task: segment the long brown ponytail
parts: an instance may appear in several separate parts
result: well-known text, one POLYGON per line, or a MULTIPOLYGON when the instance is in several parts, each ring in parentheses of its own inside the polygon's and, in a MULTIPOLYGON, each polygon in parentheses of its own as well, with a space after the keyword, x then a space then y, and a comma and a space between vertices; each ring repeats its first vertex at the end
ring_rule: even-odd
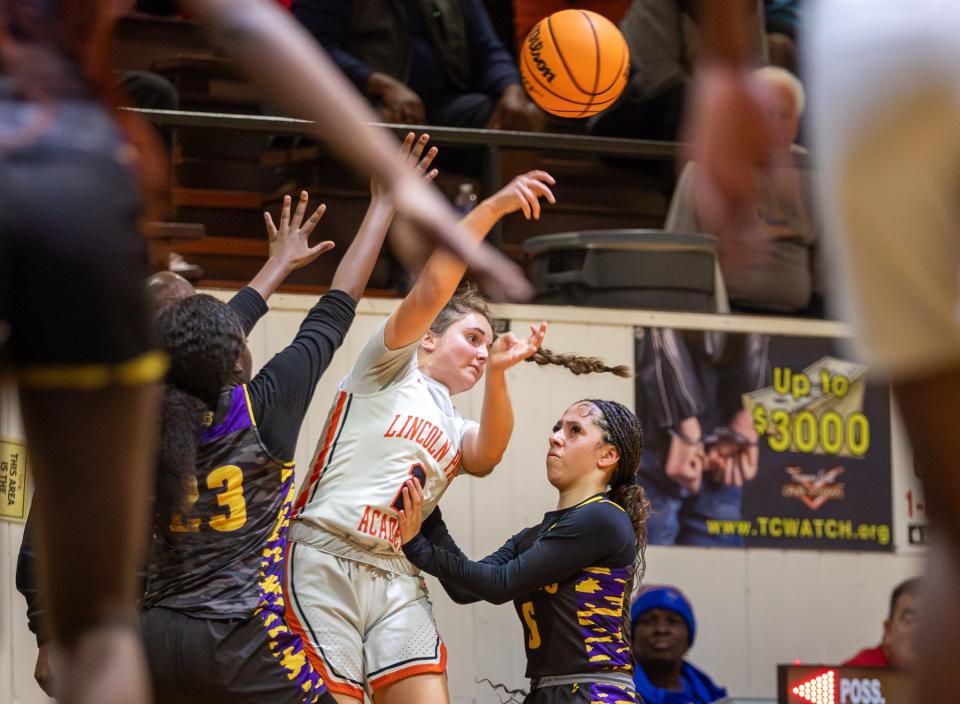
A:
MULTIPOLYGON (((493 319, 486 301, 474 285, 466 284, 459 289, 437 316, 431 325, 430 331, 438 335, 443 334, 452 324, 466 315, 474 312, 484 316, 493 328, 493 319)), ((575 375, 581 375, 595 373, 610 373, 620 377, 628 378, 632 376, 632 370, 625 365, 609 366, 601 358, 558 353, 541 347, 533 356, 525 360, 541 366, 550 365, 562 366, 575 375)))
POLYGON ((541 347, 533 356, 524 361, 535 363, 541 366, 548 365, 563 366, 575 375, 581 375, 593 373, 610 373, 620 377, 628 378, 632 376, 630 368, 624 365, 608 366, 602 358, 557 353, 541 347))

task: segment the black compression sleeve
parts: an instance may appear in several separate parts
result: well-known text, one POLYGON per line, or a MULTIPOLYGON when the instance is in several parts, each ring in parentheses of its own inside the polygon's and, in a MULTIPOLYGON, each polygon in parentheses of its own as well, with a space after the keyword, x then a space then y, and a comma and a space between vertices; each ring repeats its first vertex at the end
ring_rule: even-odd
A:
MULTIPOLYGON (((433 545, 450 553, 458 559, 469 561, 469 558, 461 550, 450 533, 444 521, 439 506, 423 522, 420 535, 427 539, 433 545)), ((482 559, 481 563, 494 564, 502 564, 517 556, 515 542, 522 533, 511 538, 494 553, 482 559)), ((453 601, 459 604, 469 604, 483 599, 471 591, 459 588, 455 585, 441 580, 441 585, 453 601)))
POLYGON ((461 590, 493 603, 504 603, 524 595, 544 585, 561 581, 585 567, 594 565, 605 558, 629 554, 629 546, 635 541, 630 524, 615 513, 621 510, 602 501, 570 510, 551 529, 544 531, 529 549, 518 555, 513 547, 514 557, 501 562, 494 556, 507 557, 513 538, 491 557, 497 561, 472 562, 460 553, 441 547, 421 534, 402 547, 406 557, 415 565, 457 590, 461 590))
POLYGON ((331 290, 310 310, 291 344, 268 361, 248 385, 252 407, 262 439, 270 452, 279 459, 288 460, 293 458, 300 428, 317 384, 343 340, 354 318, 356 302, 343 291, 331 290))
POLYGON ((37 638, 38 646, 44 644, 48 639, 41 626, 41 618, 43 613, 40 603, 40 593, 34 547, 32 523, 28 517, 24 530, 23 538, 18 556, 16 571, 16 588, 25 598, 27 605, 28 628, 37 638))
POLYGON ((245 287, 236 293, 228 302, 228 306, 239 315, 245 336, 249 335, 260 318, 268 312, 268 306, 259 293, 250 287, 245 287))

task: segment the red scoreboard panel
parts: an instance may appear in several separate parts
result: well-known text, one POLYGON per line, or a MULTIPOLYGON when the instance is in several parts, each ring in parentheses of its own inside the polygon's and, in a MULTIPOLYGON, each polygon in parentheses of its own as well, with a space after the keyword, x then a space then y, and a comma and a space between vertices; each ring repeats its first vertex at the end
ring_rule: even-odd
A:
POLYGON ((911 690, 909 680, 903 673, 886 669, 816 665, 778 665, 778 704, 912 704, 911 690))

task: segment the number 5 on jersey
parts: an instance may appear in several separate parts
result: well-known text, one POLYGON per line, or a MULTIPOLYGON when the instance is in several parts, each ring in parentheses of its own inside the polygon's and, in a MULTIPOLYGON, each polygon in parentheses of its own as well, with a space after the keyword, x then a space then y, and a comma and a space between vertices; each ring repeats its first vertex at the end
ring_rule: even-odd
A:
POLYGON ((521 604, 521 610, 523 619, 529 631, 528 647, 531 651, 539 648, 541 644, 541 638, 538 626, 535 619, 534 606, 530 600, 521 604))

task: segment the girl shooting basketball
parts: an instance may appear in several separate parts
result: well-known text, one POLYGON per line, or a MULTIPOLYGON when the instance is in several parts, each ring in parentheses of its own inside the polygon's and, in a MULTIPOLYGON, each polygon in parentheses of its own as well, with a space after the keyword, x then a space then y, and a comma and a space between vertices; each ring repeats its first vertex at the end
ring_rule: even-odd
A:
MULTIPOLYGON (((563 363, 581 372, 606 370, 598 360, 559 358, 538 350, 546 330, 543 324, 522 341, 507 333, 494 340, 486 303, 470 288, 451 298, 464 271, 463 265, 444 251, 433 253, 407 297, 369 341, 342 386, 319 444, 312 472, 301 490, 292 527, 287 579, 289 620, 311 644, 310 655, 340 702, 362 701, 366 689, 376 703, 447 701, 445 648, 435 626, 425 584, 401 554, 397 518, 403 483, 412 478, 424 487, 423 512, 430 513, 456 474, 486 475, 499 463, 513 429, 513 415, 504 372, 528 357, 544 363, 563 363), (465 421, 454 409, 451 397, 472 387, 486 374, 481 422, 465 421)), ((552 177, 536 170, 517 178, 465 217, 463 225, 480 241, 498 219, 519 209, 529 218, 540 216, 540 196, 553 203, 552 177)))
MULTIPOLYGON (((512 431, 513 417, 504 372, 538 350, 547 326, 541 325, 522 341, 507 333, 495 342, 484 300, 473 289, 451 298, 465 270, 463 263, 439 249, 430 256, 409 294, 367 343, 341 389, 322 436, 312 470, 301 489, 294 513, 287 581, 290 624, 312 645, 309 655, 341 702, 362 701, 366 688, 377 702, 446 701, 445 650, 437 633, 424 584, 401 555, 394 505, 405 480, 414 476, 425 485, 427 512, 434 507, 456 473, 487 474, 498 464, 512 431), (481 423, 464 420, 453 407, 451 396, 471 388, 487 373, 481 423)), ((500 218, 519 209, 527 218, 540 216, 539 197, 554 202, 549 174, 537 171, 519 176, 465 217, 463 225, 479 243, 500 218)))

